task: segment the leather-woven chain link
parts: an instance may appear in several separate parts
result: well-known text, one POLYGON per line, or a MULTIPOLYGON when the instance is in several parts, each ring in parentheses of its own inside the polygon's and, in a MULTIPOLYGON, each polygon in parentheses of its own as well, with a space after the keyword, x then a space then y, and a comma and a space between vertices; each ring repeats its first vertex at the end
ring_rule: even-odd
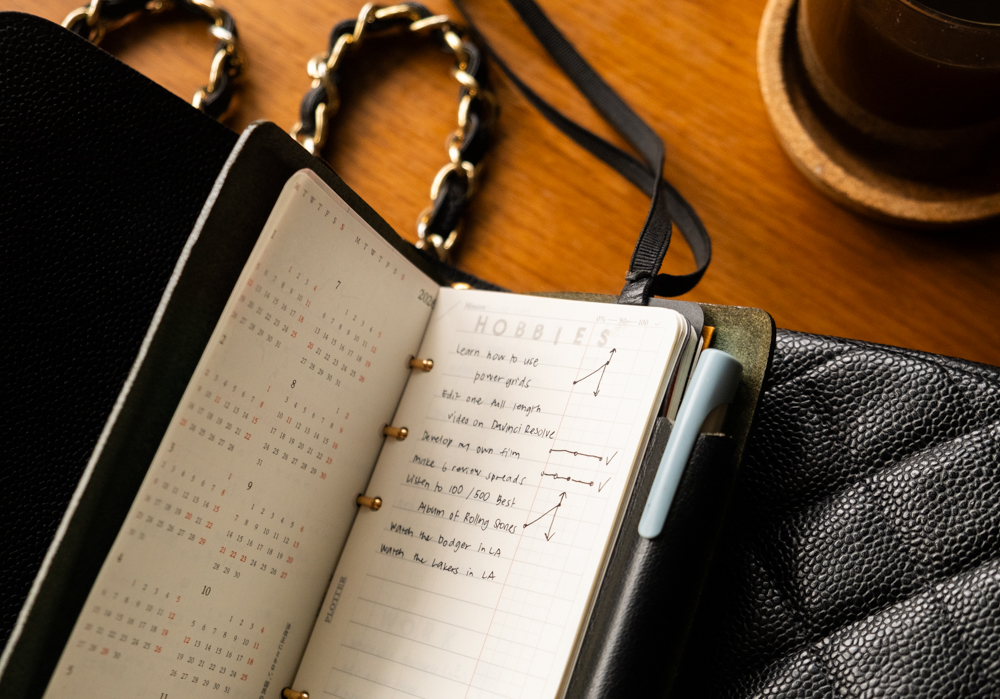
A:
POLYGON ((143 14, 156 14, 176 8, 183 9, 210 21, 209 34, 218 40, 212 62, 208 84, 202 87, 194 94, 191 105, 216 119, 222 120, 230 110, 236 82, 241 76, 245 66, 245 60, 233 18, 226 10, 214 4, 213 0, 91 0, 88 4, 73 11, 64 19, 62 26, 98 45, 106 33, 132 21, 143 14))
POLYGON ((436 174, 429 193, 433 204, 420 213, 417 220, 418 248, 431 250, 445 262, 458 237, 461 217, 467 202, 473 194, 497 108, 493 95, 482 86, 487 74, 483 54, 446 15, 434 15, 425 7, 417 3, 382 6, 370 3, 364 6, 356 19, 341 21, 331 31, 328 52, 313 57, 306 68, 313 81, 301 104, 299 121, 292 127, 291 135, 313 155, 318 155, 326 141, 330 121, 340 106, 338 85, 346 56, 359 48, 366 38, 401 32, 430 35, 438 39, 444 50, 454 55, 456 62, 450 72, 460 85, 458 126, 447 141, 448 162, 436 174))

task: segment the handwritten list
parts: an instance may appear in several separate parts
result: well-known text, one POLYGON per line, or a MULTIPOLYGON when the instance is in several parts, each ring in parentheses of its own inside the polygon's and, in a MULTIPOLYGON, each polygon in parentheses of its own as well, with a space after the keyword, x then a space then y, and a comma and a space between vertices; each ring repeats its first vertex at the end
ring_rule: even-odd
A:
POLYGON ((662 399, 664 377, 676 355, 684 324, 670 311, 442 288, 419 354, 436 362, 432 372, 412 375, 393 422, 409 429, 406 441, 386 440, 366 494, 383 498, 381 510, 360 512, 342 556, 295 683, 297 687, 335 697, 557 697, 617 520, 653 411, 662 399))

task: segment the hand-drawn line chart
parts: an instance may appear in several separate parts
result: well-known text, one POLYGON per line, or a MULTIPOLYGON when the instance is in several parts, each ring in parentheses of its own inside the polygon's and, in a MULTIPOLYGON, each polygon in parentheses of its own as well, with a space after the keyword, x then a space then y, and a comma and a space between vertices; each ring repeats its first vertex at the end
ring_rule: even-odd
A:
POLYGON ((617 454, 617 450, 611 457, 604 457, 597 455, 588 454, 571 450, 561 449, 550 449, 548 453, 566 453, 577 456, 592 458, 599 460, 605 459, 608 466, 617 454))
POLYGON ((560 453, 566 453, 570 454, 574 456, 581 456, 596 459, 600 461, 603 458, 599 455, 588 454, 571 450, 561 449, 550 449, 549 453, 559 452, 560 453))
POLYGON ((523 527, 526 528, 541 520, 551 513, 552 515, 548 532, 544 534, 546 541, 550 541, 555 535, 552 530, 558 511, 567 495, 567 492, 561 492, 559 496, 559 502, 554 506, 535 519, 524 524, 523 527))
MULTIPOLYGON (((593 480, 589 481, 585 481, 571 478, 570 476, 562 476, 557 473, 547 473, 542 470, 541 477, 550 477, 554 480, 565 480, 568 482, 576 483, 587 486, 592 487, 595 485, 596 481, 593 480)), ((599 493, 613 477, 613 476, 607 479, 602 483, 597 484, 599 493)))
POLYGON ((605 371, 612 360, 617 349, 611 348, 608 360, 603 364, 593 371, 580 379, 573 381, 573 386, 599 373, 598 383, 593 395, 596 397, 598 395, 605 371))

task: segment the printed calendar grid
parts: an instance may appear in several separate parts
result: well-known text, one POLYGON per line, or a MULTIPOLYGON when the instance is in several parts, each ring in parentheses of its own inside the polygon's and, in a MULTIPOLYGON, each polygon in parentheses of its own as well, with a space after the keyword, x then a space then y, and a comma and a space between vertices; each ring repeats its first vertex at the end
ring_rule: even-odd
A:
MULTIPOLYGON (((337 458, 351 440, 372 444, 366 433, 352 434, 351 426, 372 402, 370 394, 386 360, 404 365, 408 349, 392 337, 406 327, 421 329, 430 308, 417 298, 420 284, 429 282, 385 242, 341 208, 339 216, 329 208, 297 212, 267 228, 228 303, 88 601, 89 608, 100 590, 120 597, 128 593, 127 568, 156 571, 160 586, 181 593, 176 608, 156 605, 148 614, 173 614, 167 623, 132 613, 133 625, 124 610, 112 614, 116 629, 89 621, 85 606, 48 691, 84 697, 124 694, 139 686, 163 686, 162 694, 204 697, 258 695, 277 646, 288 633, 285 612, 269 603, 290 591, 292 604, 303 605, 295 590, 301 576, 326 584, 330 543, 305 521, 329 510, 329 497, 343 471, 358 469, 357 458, 337 458), (235 629, 246 612, 227 614, 228 602, 266 610, 254 623, 262 637, 248 640, 251 653, 226 647, 235 633, 222 618, 234 617, 235 629), (372 277, 384 274, 412 292, 402 304, 387 305, 369 291, 372 277), (330 283, 329 264, 356 258, 356 262, 330 283), (155 625, 157 639, 141 638, 155 625)), ((310 178, 296 175, 295 191, 288 187, 282 197, 307 196, 310 178)), ((295 627, 296 644, 303 644, 312 617, 307 613, 295 627)))

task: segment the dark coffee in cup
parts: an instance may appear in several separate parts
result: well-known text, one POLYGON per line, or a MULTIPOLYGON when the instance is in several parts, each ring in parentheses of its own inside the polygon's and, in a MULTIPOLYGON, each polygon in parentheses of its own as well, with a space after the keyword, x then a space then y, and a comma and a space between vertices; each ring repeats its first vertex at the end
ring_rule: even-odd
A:
POLYGON ((825 105, 861 138, 869 140, 882 159, 894 160, 900 168, 918 174, 966 167, 983 157, 990 157, 1000 141, 1000 2, 975 0, 800 0, 797 33, 802 59, 812 86, 825 105))

